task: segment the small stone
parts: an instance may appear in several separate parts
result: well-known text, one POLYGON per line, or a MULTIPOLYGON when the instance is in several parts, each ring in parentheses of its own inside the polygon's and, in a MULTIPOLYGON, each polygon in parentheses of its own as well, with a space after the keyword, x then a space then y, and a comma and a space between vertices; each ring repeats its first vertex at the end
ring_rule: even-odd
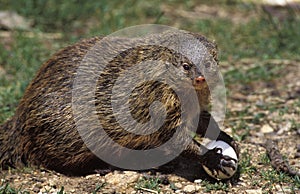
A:
POLYGON ((274 130, 270 125, 266 124, 265 125, 264 124, 260 130, 262 133, 269 133, 274 132, 274 130))
POLYGON ((291 188, 287 187, 283 187, 283 189, 282 187, 283 193, 292 193, 291 188))
POLYGON ((139 176, 140 175, 136 172, 128 171, 126 171, 122 174, 109 174, 105 175, 106 182, 110 184, 117 185, 115 184, 122 185, 136 182, 138 180, 139 176))
POLYGON ((193 183, 199 184, 203 181, 201 179, 197 179, 193 181, 195 182, 193 183))
POLYGON ((199 185, 196 185, 195 187, 196 191, 198 191, 203 188, 199 185))
POLYGON ((104 193, 116 193, 116 189, 114 188, 109 188, 102 191, 104 193))
POLYGON ((124 174, 125 172, 125 177, 127 181, 125 182, 129 183, 132 183, 137 181, 139 177, 139 174, 137 172, 129 171, 125 171, 124 174))
POLYGON ((243 187, 247 187, 248 186, 247 183, 243 182, 240 182, 239 185, 241 185, 243 187))
POLYGON ((183 189, 184 192, 191 193, 196 191, 196 189, 194 185, 186 185, 183 189))
POLYGON ((8 29, 9 30, 18 29, 29 30, 30 28, 31 22, 18 14, 16 12, 6 11, 0 11, 0 28, 8 29))
POLYGON ((178 182, 186 180, 178 176, 169 176, 168 178, 169 182, 178 182))
POLYGON ((38 193, 39 192, 41 188, 38 186, 34 186, 33 188, 33 192, 38 193))
POLYGON ((176 190, 175 193, 179 194, 184 193, 180 190, 176 190))
POLYGON ((43 187, 41 183, 37 183, 33 186, 36 187, 40 189, 43 187))
POLYGON ((280 130, 276 133, 279 135, 285 134, 284 133, 289 131, 290 130, 292 126, 292 122, 288 122, 286 123, 280 127, 280 130))
POLYGON ((45 182, 49 180, 45 177, 42 177, 41 180, 41 182, 45 182))
POLYGON ((175 185, 174 186, 179 189, 183 188, 182 187, 182 184, 178 182, 173 184, 175 185))
POLYGON ((42 190, 42 192, 49 192, 52 188, 49 186, 48 185, 44 186, 44 188, 42 190))
POLYGON ((52 187, 52 188, 56 188, 57 186, 57 182, 54 180, 49 180, 48 183, 48 185, 52 187))
POLYGON ((256 106, 261 107, 265 106, 265 105, 264 101, 260 100, 256 101, 256 106))
POLYGON ((282 191, 282 189, 281 185, 275 185, 275 187, 277 190, 278 191, 282 191))
POLYGON ((260 189, 252 189, 248 190, 245 190, 247 194, 262 194, 262 190, 260 189))
POLYGON ((89 179, 91 179, 96 176, 93 174, 92 175, 88 175, 84 178, 89 179))

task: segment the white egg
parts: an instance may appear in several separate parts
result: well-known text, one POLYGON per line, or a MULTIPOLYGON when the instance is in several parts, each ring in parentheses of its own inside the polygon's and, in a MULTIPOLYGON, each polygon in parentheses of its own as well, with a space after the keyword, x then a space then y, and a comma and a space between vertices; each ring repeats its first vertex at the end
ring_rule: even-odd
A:
MULTIPOLYGON (((230 161, 231 162, 233 167, 228 167, 224 166, 222 167, 228 174, 228 175, 223 173, 219 168, 219 170, 215 169, 212 172, 210 169, 203 165, 204 170, 208 173, 207 174, 216 179, 227 179, 233 176, 237 170, 238 164, 238 160, 237 155, 235 151, 230 145, 223 141, 217 140, 219 141, 213 141, 207 144, 206 147, 209 149, 217 148, 221 148, 222 149, 222 153, 224 156, 228 156, 232 158, 230 161)), ((221 163, 220 165, 222 166, 221 163)))

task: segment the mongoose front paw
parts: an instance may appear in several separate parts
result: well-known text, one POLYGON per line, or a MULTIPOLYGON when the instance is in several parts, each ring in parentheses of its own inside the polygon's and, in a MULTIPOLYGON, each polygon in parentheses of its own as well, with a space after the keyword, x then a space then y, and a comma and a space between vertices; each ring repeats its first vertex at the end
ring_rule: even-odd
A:
POLYGON ((207 174, 216 179, 226 179, 230 178, 234 175, 237 170, 238 162, 237 154, 233 148, 228 144, 223 141, 215 141, 210 143, 206 146, 210 149, 207 153, 204 154, 204 161, 203 159, 202 165, 207 174))

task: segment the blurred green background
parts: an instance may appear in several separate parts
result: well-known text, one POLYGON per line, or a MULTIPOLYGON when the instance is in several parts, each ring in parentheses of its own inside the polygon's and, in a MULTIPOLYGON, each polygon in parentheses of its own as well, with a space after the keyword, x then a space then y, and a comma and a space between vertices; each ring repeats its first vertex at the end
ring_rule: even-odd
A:
MULTIPOLYGON (((300 60, 300 29, 299 10, 292 7, 284 8, 273 8, 269 10, 259 1, 249 1, 229 0, 219 1, 215 0, 207 1, 186 0, 188 1, 170 0, 162 1, 156 0, 149 1, 129 0, 120 1, 116 0, 88 1, 84 0, 71 0, 67 1, 57 0, 48 1, 44 0, 28 0, 24 1, 12 0, 0 0, 0 10, 14 11, 30 21, 30 29, 24 30, 18 30, 0 31, 0 123, 12 115, 23 92, 36 71, 41 65, 46 60, 56 51, 64 46, 83 38, 104 34, 109 34, 120 29, 134 25, 143 24, 160 24, 167 25, 190 31, 202 33, 210 39, 215 40, 219 47, 221 66, 224 61, 228 63, 245 58, 253 58, 257 60, 278 59, 300 60)), ((238 81, 244 79, 238 74, 233 74, 234 70, 224 78, 227 83, 238 81)), ((263 80, 270 70, 272 76, 277 73, 269 68, 258 69, 258 74, 263 80)))

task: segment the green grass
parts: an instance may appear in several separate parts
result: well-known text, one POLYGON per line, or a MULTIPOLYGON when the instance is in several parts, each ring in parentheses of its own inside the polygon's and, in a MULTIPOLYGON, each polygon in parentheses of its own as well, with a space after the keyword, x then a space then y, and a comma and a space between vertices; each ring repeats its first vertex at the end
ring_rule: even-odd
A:
POLYGON ((267 193, 271 192, 274 186, 274 185, 286 183, 292 183, 289 189, 294 192, 300 189, 300 180, 298 176, 292 177, 289 176, 284 173, 278 172, 272 169, 270 170, 264 170, 260 172, 261 175, 263 180, 262 181, 267 183, 263 185, 262 189, 267 193))
POLYGON ((90 33, 95 34, 108 34, 119 29, 132 25, 136 25, 144 23, 153 23, 158 20, 161 15, 161 13, 158 0, 148 2, 133 0, 124 1, 110 0, 106 0, 89 2, 82 0, 72 0, 68 1, 54 0, 53 1, 37 0, 20 1, 16 0, 3 0, 0 5, 2 9, 5 9, 17 11, 18 13, 31 19, 33 22, 35 29, 45 32, 62 32, 65 38, 70 38, 70 34, 75 31, 84 31, 88 28, 90 33))
POLYGON ((280 65, 276 65, 268 63, 269 64, 255 64, 254 66, 247 69, 235 68, 229 71, 224 74, 224 78, 228 84, 233 83, 237 83, 247 84, 254 81, 269 81, 273 79, 279 75, 284 69, 284 66, 280 65))
MULTIPOLYGON (((275 171, 274 169, 267 169, 269 170, 264 170, 260 171, 261 180, 267 184, 263 185, 263 187, 266 193, 271 192, 272 189, 274 185, 279 184, 279 185, 285 183, 290 183, 290 188, 291 192, 295 192, 295 191, 300 189, 300 177, 296 176, 292 177, 284 173, 275 171)), ((266 153, 260 156, 260 160, 261 164, 268 166, 270 166, 270 160, 266 153)))
POLYGON ((262 164, 266 164, 269 165, 270 164, 270 160, 267 154, 265 153, 266 154, 262 154, 260 157, 260 161, 262 164))
POLYGON ((230 57, 233 59, 248 58, 257 57, 255 58, 266 59, 295 58, 299 60, 299 55, 296 54, 300 51, 299 45, 300 41, 300 30, 299 32, 300 21, 296 20, 286 24, 280 28, 275 30, 273 28, 273 24, 262 16, 261 18, 251 20, 250 22, 244 24, 236 25, 228 20, 202 20, 196 21, 196 27, 193 27, 195 31, 199 31, 207 35, 216 40, 221 50, 220 54, 222 61, 230 57))
MULTIPOLYGON (((71 35, 75 32, 81 32, 83 36, 99 34, 108 34, 125 27, 147 23, 155 23, 168 25, 172 25, 174 20, 165 15, 161 7, 162 3, 157 0, 148 2, 133 0, 124 1, 110 0, 88 2, 81 0, 62 1, 58 0, 49 1, 39 0, 18 1, 16 0, 3 0, 0 4, 1 9, 7 9, 16 11, 20 14, 29 18, 33 21, 34 29, 45 32, 61 32, 65 37, 77 40, 78 37, 71 35)), ((196 19, 190 20, 183 18, 178 18, 181 20, 180 27, 187 30, 198 31, 216 40, 221 50, 221 58, 226 60, 229 56, 234 58, 257 57, 262 59, 269 58, 299 58, 300 30, 299 31, 300 22, 298 18, 292 17, 294 13, 290 12, 289 20, 282 22, 270 18, 268 14, 264 12, 260 12, 260 17, 254 18, 246 23, 235 24, 228 19, 196 19)), ((218 1, 203 1, 203 3, 222 6, 226 10, 234 10, 246 12, 253 11, 257 11, 258 7, 252 4, 239 1, 225 1, 221 3, 218 1)), ((164 4, 169 5, 175 8, 181 7, 188 11, 192 11, 195 6, 200 4, 196 1, 181 1, 167 0, 164 4)))
POLYGON ((28 194, 31 192, 22 189, 22 188, 17 189, 13 187, 10 186, 9 183, 2 183, 2 185, 0 187, 0 194, 28 194))
POLYGON ((159 178, 152 177, 150 178, 142 178, 136 183, 135 188, 138 190, 140 190, 144 188, 147 189, 153 190, 159 192, 160 192, 160 187, 159 187, 161 182, 159 178))
POLYGON ((56 193, 59 194, 65 194, 64 187, 62 185, 61 189, 56 193))
POLYGON ((228 185, 227 183, 221 182, 212 183, 207 181, 203 181, 201 184, 204 188, 205 186, 205 192, 218 191, 216 190, 228 191, 229 186, 228 185))
POLYGON ((7 118, 12 115, 19 101, 22 96, 25 89, 39 67, 43 60, 44 62, 50 53, 47 49, 43 48, 42 43, 36 38, 30 38, 26 37, 23 33, 16 33, 14 37, 15 42, 12 46, 11 50, 7 50, 0 44, 0 65, 5 71, 5 76, 0 76, 0 124, 7 118))
POLYGON ((245 173, 249 175, 251 177, 253 173, 255 173, 257 171, 256 167, 254 167, 251 163, 251 157, 252 157, 248 150, 245 152, 241 153, 239 164, 240 166, 240 170, 242 174, 245 173))
POLYGON ((95 190, 94 189, 93 194, 95 194, 99 192, 101 192, 101 190, 105 185, 105 183, 100 183, 102 184, 97 184, 95 190))

